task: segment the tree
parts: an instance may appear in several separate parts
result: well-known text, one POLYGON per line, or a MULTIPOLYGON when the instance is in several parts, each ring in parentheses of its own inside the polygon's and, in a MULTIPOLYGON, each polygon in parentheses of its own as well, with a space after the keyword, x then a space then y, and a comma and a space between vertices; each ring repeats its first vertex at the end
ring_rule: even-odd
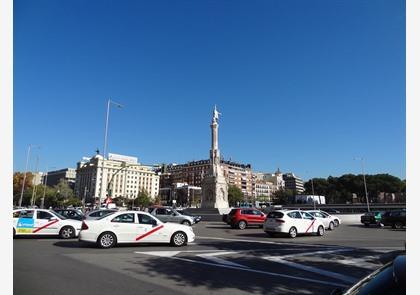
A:
POLYGON ((65 200, 64 201, 64 206, 67 207, 69 206, 78 207, 82 205, 82 201, 78 198, 72 197, 73 198, 69 198, 65 200))
POLYGON ((228 190, 228 202, 230 206, 238 206, 236 205, 244 200, 244 196, 241 190, 237 187, 233 185, 229 185, 228 190))
MULTIPOLYGON (((23 182, 24 174, 24 173, 19 172, 15 172, 13 175, 13 196, 17 196, 18 195, 20 199, 20 196, 23 182)), ((31 189, 33 185, 33 175, 31 172, 27 172, 25 182, 25 190, 27 189, 31 189)))
POLYGON ((74 195, 73 191, 70 187, 68 183, 64 179, 60 179, 58 184, 54 186, 54 188, 57 192, 58 196, 58 198, 63 200, 68 198, 72 198, 74 195))
POLYGON ((161 205, 162 201, 160 196, 157 196, 154 200, 153 204, 156 205, 161 205))
POLYGON ((288 189, 283 189, 285 190, 278 190, 273 193, 272 196, 273 203, 276 205, 284 205, 290 203, 290 200, 294 197, 294 193, 293 191, 288 189))
MULTIPOLYGON (((334 177, 330 176, 326 179, 320 178, 315 178, 313 179, 315 194, 324 195, 326 198, 327 203, 344 203, 353 201, 352 196, 354 192, 358 197, 358 202, 366 203, 364 181, 363 175, 345 174, 339 177, 334 177)), ((401 180, 397 177, 387 174, 378 174, 374 175, 366 175, 366 182, 369 200, 374 202, 378 201, 377 197, 380 192, 395 193, 405 193, 405 181, 401 180)), ((306 192, 312 192, 311 181, 309 181, 304 184, 306 192)))
POLYGON ((132 202, 133 201, 128 198, 126 198, 124 197, 120 196, 112 199, 113 201, 116 205, 116 206, 121 207, 127 204, 131 204, 132 202))
POLYGON ((138 194, 137 198, 134 201, 134 203, 135 205, 143 208, 149 206, 151 203, 151 199, 149 195, 146 190, 142 189, 138 194))

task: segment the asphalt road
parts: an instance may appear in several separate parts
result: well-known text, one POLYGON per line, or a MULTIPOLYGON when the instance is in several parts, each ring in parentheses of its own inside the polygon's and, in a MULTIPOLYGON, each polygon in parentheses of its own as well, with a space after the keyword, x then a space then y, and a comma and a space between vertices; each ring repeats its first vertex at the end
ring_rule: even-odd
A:
POLYGON ((82 243, 76 239, 64 240, 53 238, 19 238, 14 240, 14 294, 61 294, 65 295, 120 294, 269 294, 328 294, 337 287, 346 287, 379 267, 394 256, 395 251, 404 250, 405 230, 393 230, 389 228, 365 227, 358 225, 342 225, 333 231, 327 231, 324 237, 270 238, 259 228, 251 228, 243 230, 235 230, 220 222, 204 222, 193 226, 197 237, 195 242, 185 247, 176 248, 165 245, 125 245, 110 249, 98 249, 94 245, 82 243))

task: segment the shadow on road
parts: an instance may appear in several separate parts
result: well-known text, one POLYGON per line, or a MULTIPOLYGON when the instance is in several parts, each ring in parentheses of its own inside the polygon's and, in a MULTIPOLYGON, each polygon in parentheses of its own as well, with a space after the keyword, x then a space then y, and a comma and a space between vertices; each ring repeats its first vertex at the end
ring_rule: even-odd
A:
MULTIPOLYGON (((159 257, 149 256, 147 260, 142 256, 132 260, 133 267, 126 268, 125 270, 139 274, 162 278, 175 282, 179 286, 203 288, 209 292, 224 291, 228 289, 234 289, 249 293, 262 294, 328 294, 337 287, 314 282, 307 282, 298 278, 319 280, 346 285, 350 285, 351 283, 299 269, 283 264, 262 259, 262 256, 271 256, 292 255, 287 259, 316 268, 351 276, 357 279, 364 277, 385 262, 394 258, 397 254, 390 254, 381 261, 378 252, 364 249, 356 249, 347 252, 319 254, 308 256, 301 262, 299 254, 330 248, 332 245, 322 245, 317 249, 311 245, 304 246, 300 245, 283 245, 267 244, 261 249, 253 243, 237 242, 209 243, 200 243, 200 245, 211 247, 215 250, 230 250, 236 253, 231 256, 220 256, 232 262, 244 265, 248 269, 232 269, 228 267, 206 263, 207 261, 188 253, 182 254, 173 259, 165 257, 159 257), (262 273, 258 273, 258 271, 280 274, 279 276, 262 273), (351 263, 360 260, 365 262, 351 263), (292 276, 286 278, 281 275, 292 276)), ((176 248, 182 252, 184 248, 176 248)))
POLYGON ((373 224, 369 226, 366 226, 362 224, 349 224, 348 227, 361 228, 365 228, 367 230, 371 229, 372 230, 379 229, 383 230, 396 231, 406 231, 406 228, 398 229, 394 229, 390 226, 381 226, 383 227, 373 224))

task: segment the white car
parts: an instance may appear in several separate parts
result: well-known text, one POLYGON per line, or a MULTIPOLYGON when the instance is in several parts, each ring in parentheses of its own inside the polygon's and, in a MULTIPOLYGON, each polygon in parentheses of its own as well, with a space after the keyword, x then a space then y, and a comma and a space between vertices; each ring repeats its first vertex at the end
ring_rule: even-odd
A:
POLYGON ((59 214, 51 210, 41 209, 19 209, 17 210, 13 210, 13 236, 22 235, 58 235, 64 239, 74 238, 78 236, 81 228, 82 222, 77 220, 67 219, 59 214))
POLYGON ((182 246, 194 241, 195 237, 192 227, 185 225, 167 222, 165 224, 147 212, 137 211, 125 211, 121 212, 116 212, 96 220, 84 220, 79 237, 80 241, 97 243, 100 248, 110 248, 119 243, 170 243, 174 246, 182 246))
POLYGON ((324 236, 325 228, 321 220, 318 219, 306 212, 299 210, 275 210, 268 214, 263 226, 264 231, 270 236, 273 236, 280 233, 284 234, 288 234, 291 238, 295 238, 299 234, 316 234, 320 236, 324 236))
POLYGON ((341 221, 337 216, 335 216, 328 214, 328 213, 321 210, 309 210, 305 211, 320 219, 323 223, 326 229, 332 230, 336 227, 338 227, 341 221))
POLYGON ((320 218, 324 218, 325 222, 324 224, 328 224, 326 225, 324 226, 332 230, 335 228, 331 228, 331 222, 333 222, 333 226, 336 227, 340 226, 341 220, 338 216, 329 214, 330 213, 320 210, 308 210, 305 212, 308 212, 315 216, 316 217, 320 218))

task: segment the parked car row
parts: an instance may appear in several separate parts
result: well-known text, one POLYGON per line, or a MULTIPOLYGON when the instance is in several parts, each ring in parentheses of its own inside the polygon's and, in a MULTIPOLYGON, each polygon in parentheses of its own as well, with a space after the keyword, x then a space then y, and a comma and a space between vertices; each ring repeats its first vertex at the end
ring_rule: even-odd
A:
POLYGON ((384 211, 374 211, 368 212, 361 216, 360 222, 367 227, 371 225, 386 226, 390 226, 395 229, 401 229, 406 226, 406 212, 405 208, 400 210, 384 211))
POLYGON ((335 227, 339 226, 341 222, 339 217, 331 215, 321 210, 310 210, 306 211, 300 210, 275 209, 267 214, 255 208, 234 208, 227 214, 223 215, 222 220, 233 228, 244 229, 251 226, 260 226, 270 236, 274 236, 278 234, 286 234, 293 238, 300 234, 316 234, 322 236, 324 233, 325 229, 333 230, 335 227))
POLYGON ((169 222, 164 222, 147 212, 139 211, 112 211, 99 217, 85 218, 84 221, 67 218, 52 210, 40 209, 19 209, 13 211, 13 237, 24 235, 57 235, 64 239, 77 238, 81 241, 96 243, 100 248, 110 248, 119 243, 169 243, 175 246, 182 246, 194 241, 195 235, 191 226, 169 222))

